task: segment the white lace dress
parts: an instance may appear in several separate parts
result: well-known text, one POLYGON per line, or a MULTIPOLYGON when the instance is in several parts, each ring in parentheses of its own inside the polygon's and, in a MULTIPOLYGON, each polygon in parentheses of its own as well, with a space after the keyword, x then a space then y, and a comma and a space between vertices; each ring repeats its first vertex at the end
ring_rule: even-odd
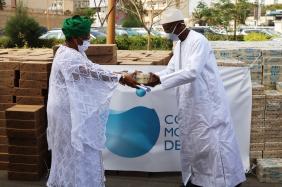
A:
POLYGON ((47 107, 48 123, 47 136, 49 149, 52 151, 52 161, 50 175, 47 184, 50 187, 104 187, 104 175, 101 151, 104 147, 105 139, 105 126, 107 121, 109 110, 109 105, 112 94, 118 83, 119 75, 113 73, 104 69, 88 60, 86 55, 65 46, 61 46, 57 52, 53 64, 49 84, 49 94, 47 107))

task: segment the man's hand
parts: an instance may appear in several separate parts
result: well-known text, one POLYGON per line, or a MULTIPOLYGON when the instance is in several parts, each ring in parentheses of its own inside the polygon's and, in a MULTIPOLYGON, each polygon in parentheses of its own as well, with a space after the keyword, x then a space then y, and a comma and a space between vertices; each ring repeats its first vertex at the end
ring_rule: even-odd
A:
POLYGON ((155 74, 150 72, 149 75, 150 73, 150 78, 148 83, 146 84, 143 85, 154 87, 159 84, 161 84, 159 76, 155 74))
POLYGON ((129 74, 128 73, 124 73, 121 78, 120 81, 121 84, 125 85, 125 84, 130 87, 134 88, 138 88, 137 85, 141 85, 135 81, 134 77, 136 76, 136 72, 133 73, 129 74))

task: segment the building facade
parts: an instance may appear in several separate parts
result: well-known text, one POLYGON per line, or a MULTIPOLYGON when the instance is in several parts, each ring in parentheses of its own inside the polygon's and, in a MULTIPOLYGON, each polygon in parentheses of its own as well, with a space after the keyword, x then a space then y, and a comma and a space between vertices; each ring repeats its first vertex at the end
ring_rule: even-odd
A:
POLYGON ((90 1, 92 0, 5 0, 7 9, 15 8, 17 4, 23 3, 23 6, 27 7, 31 12, 47 12, 57 14, 55 13, 61 14, 66 13, 64 12, 69 11, 71 13, 75 11, 76 9, 89 7, 90 1))

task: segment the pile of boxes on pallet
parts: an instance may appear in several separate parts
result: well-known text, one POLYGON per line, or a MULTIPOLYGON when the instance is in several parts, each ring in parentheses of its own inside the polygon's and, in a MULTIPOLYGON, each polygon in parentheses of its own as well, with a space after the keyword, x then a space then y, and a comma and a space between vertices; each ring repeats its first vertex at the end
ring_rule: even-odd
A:
POLYGON ((118 53, 118 64, 123 65, 167 65, 172 55, 172 52, 170 51, 136 51, 120 50, 118 53))
POLYGON ((48 169, 50 158, 48 157, 48 153, 46 137, 46 114, 44 105, 16 105, 6 110, 6 124, 8 140, 8 157, 9 161, 8 174, 8 180, 40 180, 43 174, 45 174, 48 169))
MULTIPOLYGON (((116 65, 118 64, 117 57, 117 48, 115 44, 96 44, 94 45, 90 45, 90 46, 86 52, 85 52, 89 60, 90 60, 95 63, 97 63, 101 65, 116 65)), ((60 46, 58 45, 53 47, 53 55, 55 55, 57 51, 60 46)))
POLYGON ((250 66, 251 76, 253 82, 261 83, 262 81, 262 59, 261 50, 259 49, 246 48, 238 49, 228 47, 231 49, 214 48, 216 49, 214 51, 216 59, 221 60, 229 60, 231 59, 238 62, 243 62, 249 65, 250 66))
POLYGON ((4 170, 8 170, 8 175, 9 179, 20 180, 39 180, 46 170, 47 159, 47 145, 45 133, 46 127, 46 111, 44 106, 47 100, 48 86, 48 81, 52 63, 48 57, 50 55, 45 55, 40 51, 27 50, 23 53, 16 50, 11 51, 0 56, 0 80, 0 139, 0 169, 4 170))
MULTIPOLYGON (((251 162, 257 161, 258 166, 257 171, 258 177, 261 182, 282 182, 282 172, 281 168, 282 158, 282 85, 282 45, 275 43, 256 43, 257 46, 251 43, 238 43, 234 42, 232 47, 227 47, 228 53, 237 54, 234 51, 234 46, 239 47, 236 60, 245 62, 250 65, 253 90, 252 96, 252 114, 251 133, 250 156, 251 162), (269 49, 271 45, 273 45, 273 49, 269 49)), ((217 42, 216 44, 220 53, 216 53, 219 59, 225 59, 225 56, 220 54, 224 54, 221 48, 225 46, 223 43, 219 46, 217 42)), ((226 55, 233 58, 237 55, 226 55)))
POLYGON ((275 90, 267 90, 266 92, 265 90, 266 98, 265 120, 265 149, 263 152, 263 158, 282 158, 282 93, 275 90))
POLYGON ((276 83, 279 84, 279 82, 282 82, 282 50, 276 50, 272 49, 274 50, 264 50, 262 51, 263 59, 263 84, 269 89, 276 89, 276 83))
POLYGON ((262 59, 261 50, 259 49, 245 48, 247 49, 239 49, 239 55, 238 57, 240 61, 243 61, 250 65, 251 76, 252 82, 262 83, 262 59))
POLYGON ((253 83, 252 88, 252 109, 251 126, 251 130, 250 151, 250 158, 253 163, 257 158, 262 158, 264 147, 264 134, 265 106, 265 101, 264 86, 260 84, 256 83, 253 83))
POLYGON ((5 110, 10 107, 13 106, 16 100, 14 94, 14 87, 19 85, 18 84, 19 66, 19 62, 12 62, 0 61, 0 170, 7 170, 8 166, 8 140, 6 132, 5 110))
POLYGON ((282 183, 282 159, 258 159, 257 174, 257 176, 260 182, 275 183, 282 183))
POLYGON ((48 90, 48 81, 52 63, 45 61, 35 61, 15 62, 5 59, 0 62, 0 77, 2 81, 0 85, 0 115, 0 159, 0 169, 9 171, 9 179, 30 180, 37 180, 48 170, 40 164, 43 163, 47 164, 47 151, 46 136, 43 135, 46 129, 46 124, 44 104, 46 104, 48 90), (33 152, 38 145, 43 152, 33 152), (28 105, 37 105, 33 107, 34 111, 28 105), (40 110, 36 111, 36 106, 40 106, 40 110), (33 116, 27 119, 28 116, 33 116))

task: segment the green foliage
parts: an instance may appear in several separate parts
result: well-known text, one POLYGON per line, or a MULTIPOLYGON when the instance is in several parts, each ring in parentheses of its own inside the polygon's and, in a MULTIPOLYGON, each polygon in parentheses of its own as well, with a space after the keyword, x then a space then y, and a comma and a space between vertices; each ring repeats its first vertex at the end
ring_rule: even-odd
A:
POLYGON ((195 10, 192 14, 193 16, 193 20, 197 22, 199 25, 203 26, 209 23, 210 22, 209 18, 210 20, 212 12, 211 10, 213 10, 209 8, 205 2, 200 1, 197 6, 195 10))
POLYGON ((282 4, 274 4, 270 5, 264 6, 261 8, 264 10, 271 10, 271 11, 275 10, 279 10, 280 9, 281 11, 282 7, 282 4))
POLYGON ((56 39, 52 38, 54 39, 40 39, 40 41, 38 47, 43 48, 51 48, 56 45, 62 44, 66 41, 63 39, 56 39))
POLYGON ((243 24, 245 24, 245 22, 248 16, 251 14, 252 10, 253 8, 254 10, 254 5, 250 3, 245 0, 239 0, 235 7, 236 7, 235 17, 238 23, 243 24))
MULTIPOLYGON (((118 49, 123 50, 146 50, 147 48, 146 43, 147 45, 147 37, 137 36, 127 37, 129 36, 117 36, 115 40, 117 45, 118 49)), ((151 39, 152 49, 155 50, 171 50, 172 48, 172 43, 169 39, 158 37, 152 37, 151 39)), ((64 40, 60 39, 40 39, 37 47, 47 48, 51 48, 55 45, 62 44, 64 43, 64 40)), ((7 37, 0 37, 0 48, 3 48, 14 47, 11 43, 10 39, 7 37)), ((99 39, 95 39, 91 40, 91 44, 105 44, 106 42, 106 38, 97 38, 99 39)))
POLYGON ((12 44, 10 38, 5 36, 1 36, 0 39, 0 48, 8 48, 12 47, 12 44))
MULTIPOLYGON (((132 37, 124 36, 117 36, 115 40, 117 45, 118 49, 123 50, 146 50, 147 48, 147 37, 139 36, 130 36, 132 37)), ((155 50, 171 50, 172 48, 172 43, 169 39, 158 37, 151 37, 151 41, 152 49, 155 50)), ((100 38, 102 39, 95 39, 90 42, 93 44, 102 44, 106 43, 106 39, 104 38, 100 38)))
POLYGON ((253 32, 255 33, 249 33, 249 34, 244 36, 244 41, 266 41, 271 39, 271 37, 261 33, 257 33, 253 32))
POLYGON ((16 14, 10 18, 7 22, 5 26, 5 33, 10 39, 13 45, 13 46, 22 47, 38 47, 39 43, 40 42, 38 38, 43 34, 43 30, 42 29, 39 25, 33 18, 28 16, 26 8, 25 9, 21 3, 16 9, 16 14))
POLYGON ((128 50, 130 46, 130 40, 131 36, 130 38, 126 36, 117 36, 115 39, 116 45, 117 43, 117 48, 121 50, 128 50))
POLYGON ((91 40, 91 44, 105 44, 106 42, 106 38, 104 37, 97 37, 99 38, 93 39, 91 40))
MULTIPOLYGON (((224 41, 226 40, 231 41, 235 41, 235 39, 233 35, 225 35, 215 34, 207 33, 209 34, 205 34, 206 38, 210 41, 224 41)), ((236 41, 242 41, 244 40, 243 35, 238 35, 237 34, 236 41)))
POLYGON ((133 15, 129 14, 123 21, 122 23, 122 27, 141 27, 143 26, 139 19, 137 19, 137 17, 133 15))
POLYGON ((168 50, 172 49, 172 47, 173 45, 171 40, 162 38, 160 37, 153 37, 151 38, 152 40, 152 49, 164 50, 168 50))
POLYGON ((229 25, 230 21, 236 19, 238 23, 244 23, 250 12, 252 8, 251 4, 246 1, 248 0, 240 0, 235 4, 233 3, 229 0, 219 0, 210 7, 208 7, 205 3, 201 1, 197 6, 197 7, 193 13, 193 17, 194 21, 195 21, 201 25, 207 25, 205 24, 216 26, 224 26, 226 29, 229 25))
POLYGON ((94 17, 93 17, 96 11, 94 10, 96 9, 90 8, 80 8, 82 9, 77 9, 74 13, 74 15, 87 16, 85 17, 91 18, 94 22, 94 17))

